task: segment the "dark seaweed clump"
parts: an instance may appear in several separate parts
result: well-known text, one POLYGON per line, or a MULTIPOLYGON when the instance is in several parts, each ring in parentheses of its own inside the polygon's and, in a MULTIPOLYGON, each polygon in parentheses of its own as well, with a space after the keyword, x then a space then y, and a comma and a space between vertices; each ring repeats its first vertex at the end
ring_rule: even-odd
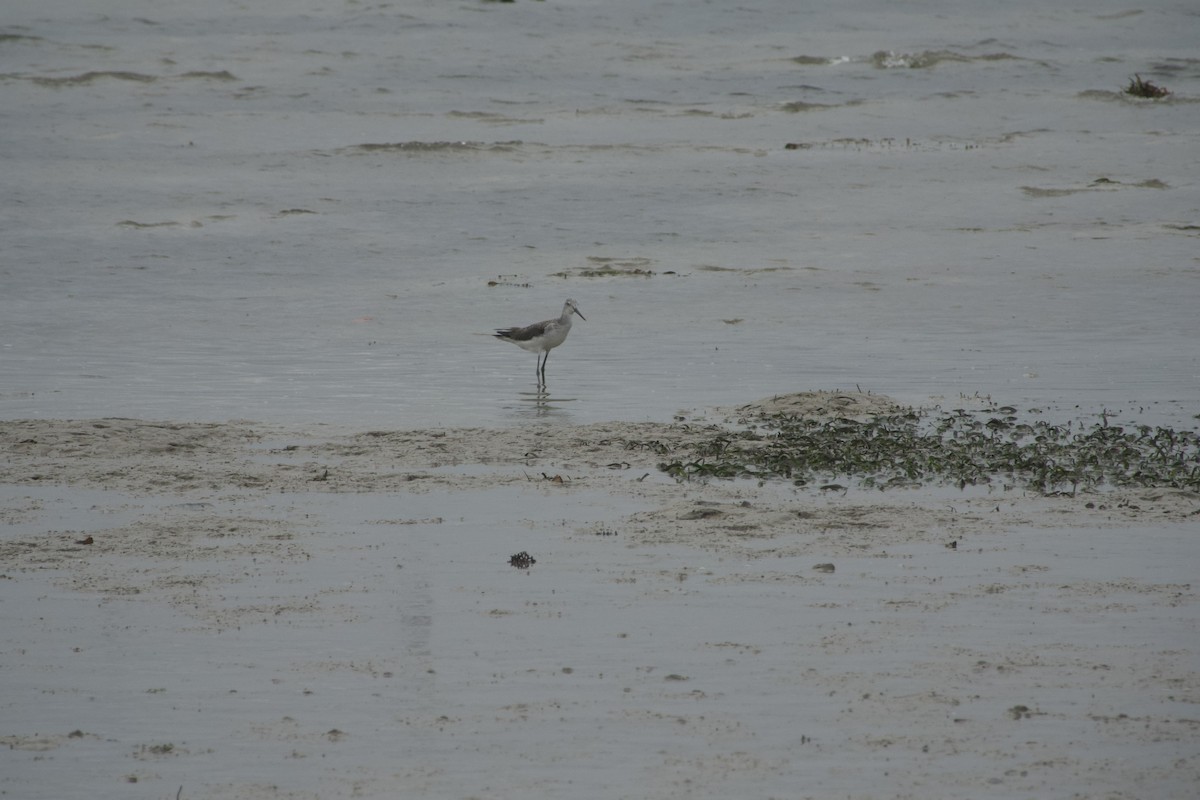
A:
POLYGON ((1164 87, 1159 86, 1150 81, 1144 81, 1139 75, 1135 75, 1130 81, 1129 85, 1125 88, 1126 93, 1137 97, 1146 98, 1161 98, 1170 94, 1170 91, 1164 87))
POLYGON ((1200 490, 1200 438, 1195 431, 1178 431, 1164 427, 1112 425, 1106 414, 1092 424, 1078 421, 1056 424, 1043 420, 1022 421, 1010 406, 981 411, 908 411, 864 421, 837 419, 822 421, 786 416, 764 417, 737 433, 712 429, 712 437, 677 447, 689 451, 683 456, 660 442, 629 444, 631 448, 648 447, 673 458, 658 467, 679 480, 711 478, 756 478, 762 480, 791 480, 796 486, 836 477, 856 479, 862 486, 882 489, 931 483, 967 487, 1001 481, 1046 493, 1096 489, 1102 487, 1170 487, 1200 490))

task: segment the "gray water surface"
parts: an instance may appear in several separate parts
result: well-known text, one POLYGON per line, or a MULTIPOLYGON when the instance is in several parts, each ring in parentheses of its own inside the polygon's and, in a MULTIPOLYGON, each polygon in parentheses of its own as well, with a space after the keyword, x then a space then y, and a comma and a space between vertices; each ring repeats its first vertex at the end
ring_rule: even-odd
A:
POLYGON ((1015 406, 1124 410, 1153 420, 1189 421, 1200 393, 1197 158, 1200 147, 1200 16, 1175 3, 1059 9, 1038 5, 858 3, 809 8, 769 1, 734 6, 635 2, 404 3, 376 6, 301 3, 9 3, 0 28, 0 132, 5 172, 0 259, 0 415, 7 418, 117 416, 345 423, 356 426, 505 425, 531 420, 667 420, 676 410, 745 402, 775 393, 857 387, 921 404, 984 395, 1015 406), (485 334, 553 316, 570 295, 587 317, 548 362, 549 403, 532 401, 534 357, 485 334), (1173 90, 1164 101, 1135 100, 1120 93, 1135 72, 1173 90), (604 265, 632 275, 580 277, 604 265))

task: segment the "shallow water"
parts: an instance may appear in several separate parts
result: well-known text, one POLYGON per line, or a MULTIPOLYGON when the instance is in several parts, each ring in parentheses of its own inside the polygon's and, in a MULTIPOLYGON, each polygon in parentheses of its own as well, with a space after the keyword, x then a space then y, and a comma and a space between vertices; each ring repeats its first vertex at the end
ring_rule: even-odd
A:
MULTIPOLYGON (((64 487, 19 487, 0 492, 5 510, 62 530, 47 538, 17 525, 10 531, 31 544, 3 578, 4 708, 1 790, 25 798, 167 797, 307 798, 342 797, 771 797, 800 787, 810 796, 890 797, 939 786, 936 796, 1004 797, 1053 794, 1051 788, 1184 798, 1195 779, 1186 694, 1195 683, 1183 642, 1195 628, 1194 541, 1183 524, 983 530, 965 514, 955 551, 933 537, 830 557, 808 550, 770 553, 808 536, 760 539, 758 555, 662 544, 631 547, 620 518, 640 505, 602 492, 531 485, 396 494, 254 493, 147 498, 64 487), (94 531, 99 544, 51 559, 46 547, 94 531), (208 535, 183 535, 177 557, 148 554, 178 529, 202 526, 208 535), (162 533, 146 538, 125 525, 133 509, 162 533), (525 549, 538 559, 531 570, 512 569, 507 556, 525 549), (831 557, 836 571, 813 570, 831 557)), ((809 507, 848 508, 835 498, 810 497, 809 507)))
POLYGON ((338 421, 357 426, 502 425, 530 420, 668 419, 672 412, 793 391, 859 387, 915 403, 983 394, 1014 405, 1125 409, 1178 424, 1191 418, 1200 387, 1197 151, 1200 137, 1199 15, 1172 3, 1078 9, 925 3, 914 9, 867 2, 799 12, 783 1, 724 7, 635 2, 405 3, 387 6, 146 4, 113 0, 96 4, 11 2, 0 33, 6 192, 0 279, 0 416, 338 421), (476 333, 553 316, 570 295, 586 315, 547 366, 551 403, 532 402, 534 356, 476 333), (1172 89, 1171 98, 1150 103, 1119 94, 1134 72, 1172 89), (653 275, 581 278, 578 271, 607 264, 653 275))

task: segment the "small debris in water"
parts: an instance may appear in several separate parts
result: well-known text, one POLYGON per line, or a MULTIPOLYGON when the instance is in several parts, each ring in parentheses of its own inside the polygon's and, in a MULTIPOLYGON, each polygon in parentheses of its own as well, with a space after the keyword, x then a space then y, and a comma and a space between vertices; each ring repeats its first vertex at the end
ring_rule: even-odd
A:
POLYGON ((1015 720, 1019 720, 1024 718, 1028 718, 1033 713, 1026 705, 1016 705, 1008 710, 1008 714, 1015 720))
POLYGON ((522 551, 510 557, 509 562, 511 566, 521 569, 527 569, 538 562, 526 551, 522 551))
POLYGON ((694 520, 703 519, 721 516, 722 512, 718 509, 714 508, 698 508, 691 511, 680 514, 676 519, 683 520, 694 520))

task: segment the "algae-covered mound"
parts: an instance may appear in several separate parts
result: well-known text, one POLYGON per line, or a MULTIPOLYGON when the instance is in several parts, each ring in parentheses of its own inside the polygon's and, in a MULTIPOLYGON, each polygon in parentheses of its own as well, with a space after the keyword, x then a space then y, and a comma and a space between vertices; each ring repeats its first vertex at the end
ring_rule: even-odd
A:
POLYGON ((1200 435, 1195 431, 1145 425, 1115 425, 1104 413, 1092 420, 1049 421, 1033 411, 1023 415, 1011 406, 990 406, 981 410, 903 409, 875 396, 819 393, 775 398, 738 409, 743 412, 733 428, 711 429, 710 436, 674 448, 659 468, 677 478, 750 478, 791 481, 798 485, 840 477, 855 479, 862 485, 883 488, 931 483, 965 486, 1002 481, 1046 492, 1094 489, 1105 486, 1171 487, 1200 490, 1200 435))

